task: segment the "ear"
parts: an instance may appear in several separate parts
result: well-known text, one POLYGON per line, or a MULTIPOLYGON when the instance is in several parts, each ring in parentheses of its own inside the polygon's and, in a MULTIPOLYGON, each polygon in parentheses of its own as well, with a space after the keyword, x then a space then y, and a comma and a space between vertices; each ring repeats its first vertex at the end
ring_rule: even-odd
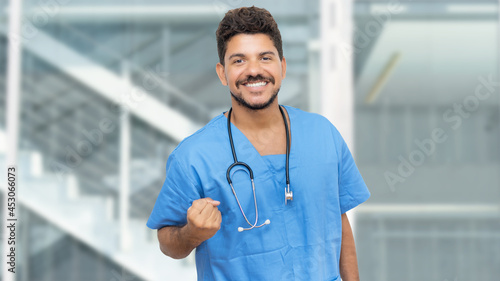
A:
POLYGON ((216 66, 216 71, 219 78, 222 84, 222 85, 226 86, 228 85, 225 73, 225 69, 223 65, 219 62, 216 66))
POLYGON ((281 62, 282 72, 282 78, 283 80, 286 76, 286 61, 285 57, 283 57, 281 62))

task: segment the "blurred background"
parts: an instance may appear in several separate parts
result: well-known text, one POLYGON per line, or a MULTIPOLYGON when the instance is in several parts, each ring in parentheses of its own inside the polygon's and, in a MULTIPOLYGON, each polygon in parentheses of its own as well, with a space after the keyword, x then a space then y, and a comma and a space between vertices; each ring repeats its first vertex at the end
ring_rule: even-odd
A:
MULTIPOLYGON (((163 183, 168 155, 182 139, 231 106, 228 90, 219 83, 214 67, 218 61, 215 34, 219 21, 227 10, 249 4, 240 0, 189 1, 153 0, 98 1, 94 0, 23 0, 20 13, 8 13, 11 1, 0 1, 0 161, 4 168, 8 152, 6 126, 8 117, 19 120, 17 209, 18 215, 16 280, 197 280, 193 255, 180 261, 164 257, 159 250, 155 232, 144 226, 163 183), (7 98, 9 48, 9 21, 21 18, 20 92, 19 115, 8 115, 7 98)), ((283 0, 251 2, 270 11, 277 21, 282 34, 284 54, 288 62, 287 75, 279 95, 280 103, 335 117, 335 106, 342 105, 342 119, 330 118, 348 141, 372 197, 352 214, 356 238, 361 279, 374 281, 429 280, 437 281, 498 280, 500 273, 500 102, 499 94, 500 34, 499 2, 470 0, 402 1, 283 0), (340 63, 327 56, 336 51, 340 63), (335 24, 339 13, 343 15, 342 24, 335 24), (329 106, 332 95, 340 104, 329 106)), ((1 174, 2 217, 5 210, 5 175, 1 174)))

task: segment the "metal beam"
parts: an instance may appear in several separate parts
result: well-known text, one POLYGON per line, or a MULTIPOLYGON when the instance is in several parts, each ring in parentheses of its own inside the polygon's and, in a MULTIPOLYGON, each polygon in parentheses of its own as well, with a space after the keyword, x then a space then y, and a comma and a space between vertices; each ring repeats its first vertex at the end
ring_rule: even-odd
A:
MULTIPOLYGON (((7 140, 6 165, 5 172, 7 167, 14 167, 14 173, 18 176, 22 174, 17 171, 17 159, 20 116, 21 76, 21 69, 22 49, 20 40, 21 36, 21 24, 22 4, 22 0, 11 0, 10 4, 8 40, 7 84, 6 117, 7 140)), ((7 226, 8 223, 15 223, 10 219, 17 219, 17 213, 19 209, 14 208, 14 211, 10 212, 5 208, 4 213, 3 239, 3 254, 5 259, 3 263, 2 270, 3 281, 12 281, 16 280, 16 276, 14 272, 10 272, 9 269, 13 270, 13 266, 8 264, 12 249, 15 257, 15 246, 11 245, 12 242, 7 237, 16 238, 16 227, 11 230, 7 226)), ((5 188, 4 197, 4 206, 13 206, 11 205, 19 197, 15 195, 18 191, 16 187, 12 197, 6 188, 5 188)), ((13 184, 18 183, 17 179, 14 179, 13 184)), ((5 182, 7 188, 9 183, 5 182)))
MULTIPOLYGON (((130 175, 131 145, 131 128, 129 112, 127 108, 122 108, 123 112, 120 118, 120 140, 119 144, 120 148, 120 153, 119 157, 120 163, 119 169, 120 179, 119 183, 120 187, 119 192, 119 202, 120 238, 120 247, 121 251, 126 252, 130 250, 131 237, 129 231, 129 213, 130 175)), ((131 87, 130 78, 130 69, 127 63, 123 63, 122 68, 122 73, 124 88, 127 89, 131 87)))
MULTIPOLYGON (((99 21, 100 23, 107 22, 121 22, 135 20, 145 23, 157 22, 168 23, 205 23, 209 22, 214 23, 218 23, 230 7, 218 7, 215 2, 210 4, 186 5, 128 5, 124 4, 116 5, 82 5, 62 6, 58 7, 58 11, 49 15, 56 21, 81 22, 99 21)), ((307 21, 308 15, 302 11, 294 11, 286 13, 274 13, 275 20, 283 20, 297 23, 299 21, 307 21)), ((52 11, 51 7, 46 7, 42 5, 38 5, 34 8, 30 9, 25 9, 24 17, 29 18, 39 15, 46 15, 48 11, 52 11)))
MULTIPOLYGON (((354 113, 353 66, 352 34, 353 26, 352 12, 353 6, 353 0, 321 0, 320 5, 320 17, 321 39, 320 53, 321 69, 321 85, 320 94, 321 114, 327 118, 334 124, 341 134, 354 156, 354 113)), ((355 232, 355 209, 347 213, 353 230, 355 232)))

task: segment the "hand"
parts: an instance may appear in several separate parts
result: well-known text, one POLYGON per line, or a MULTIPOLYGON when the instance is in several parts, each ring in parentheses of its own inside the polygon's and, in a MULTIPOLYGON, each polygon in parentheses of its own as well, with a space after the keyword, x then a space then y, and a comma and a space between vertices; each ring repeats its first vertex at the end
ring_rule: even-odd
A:
POLYGON ((222 217, 221 219, 221 214, 217 207, 221 203, 210 198, 203 198, 193 201, 192 205, 187 211, 187 228, 189 236, 192 238, 194 243, 198 245, 215 235, 220 228, 222 217))

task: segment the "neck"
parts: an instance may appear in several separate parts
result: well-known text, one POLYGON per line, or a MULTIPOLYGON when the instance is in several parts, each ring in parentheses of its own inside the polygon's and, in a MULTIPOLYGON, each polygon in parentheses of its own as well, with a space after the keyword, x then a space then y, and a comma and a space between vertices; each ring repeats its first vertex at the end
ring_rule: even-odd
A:
POLYGON ((268 108, 259 110, 253 110, 248 108, 233 104, 231 118, 231 122, 236 126, 241 129, 252 130, 256 130, 260 129, 269 128, 277 124, 281 124, 283 119, 279 108, 278 102, 271 104, 268 108))

